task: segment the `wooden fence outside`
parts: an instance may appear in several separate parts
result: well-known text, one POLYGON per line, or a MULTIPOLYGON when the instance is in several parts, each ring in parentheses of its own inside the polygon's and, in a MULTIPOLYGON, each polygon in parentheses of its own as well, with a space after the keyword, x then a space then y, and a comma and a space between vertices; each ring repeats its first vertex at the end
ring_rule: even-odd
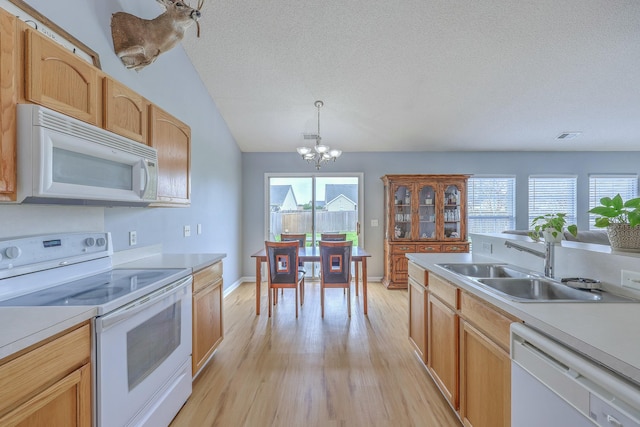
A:
MULTIPOLYGON (((312 211, 296 211, 294 212, 271 212, 270 221, 270 229, 273 236, 277 236, 283 233, 309 233, 312 229, 312 211)), ((321 211, 316 213, 316 230, 323 232, 347 232, 356 231, 357 217, 357 211, 321 211)))

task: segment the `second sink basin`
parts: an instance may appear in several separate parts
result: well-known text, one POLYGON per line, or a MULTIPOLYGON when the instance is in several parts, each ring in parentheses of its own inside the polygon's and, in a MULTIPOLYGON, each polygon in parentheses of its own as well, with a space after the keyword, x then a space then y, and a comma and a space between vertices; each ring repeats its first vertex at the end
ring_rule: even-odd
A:
POLYGON ((457 264, 439 264, 439 266, 458 274, 474 278, 528 278, 533 276, 525 272, 514 269, 505 264, 466 263, 459 263, 457 264))
POLYGON ((503 278, 499 279, 489 278, 482 278, 477 281, 499 292, 518 300, 525 301, 598 301, 602 300, 601 294, 574 289, 564 285, 542 278, 535 278, 503 278))

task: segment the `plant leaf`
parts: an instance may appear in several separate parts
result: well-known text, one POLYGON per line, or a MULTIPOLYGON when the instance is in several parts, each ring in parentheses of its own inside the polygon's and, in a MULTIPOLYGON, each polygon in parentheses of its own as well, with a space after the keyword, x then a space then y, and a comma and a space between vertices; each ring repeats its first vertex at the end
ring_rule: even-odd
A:
POLYGON ((635 227, 639 225, 640 223, 640 212, 634 211, 630 212, 629 212, 628 216, 629 220, 629 224, 631 227, 635 227))
POLYGON ((604 217, 598 217, 600 218, 596 218, 594 226, 601 228, 605 228, 609 226, 610 224, 610 222, 608 218, 604 217))
POLYGON ((612 200, 612 207, 619 210, 623 208, 624 205, 622 197, 621 198, 620 194, 617 194, 612 200))
POLYGON ((575 238, 577 235, 577 226, 575 225, 571 225, 567 226, 567 231, 569 231, 575 238))

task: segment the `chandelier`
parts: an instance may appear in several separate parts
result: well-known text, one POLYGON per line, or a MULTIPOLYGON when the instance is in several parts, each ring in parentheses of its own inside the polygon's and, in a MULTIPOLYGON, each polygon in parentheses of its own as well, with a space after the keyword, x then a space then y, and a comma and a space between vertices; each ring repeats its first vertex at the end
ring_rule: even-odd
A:
POLYGON ((316 135, 305 135, 304 139, 315 139, 317 143, 312 147, 298 147, 297 151, 301 156, 305 160, 309 163, 313 163, 318 171, 323 163, 330 160, 335 161, 342 153, 342 151, 337 149, 331 149, 329 146, 321 144, 320 127, 320 108, 324 105, 322 101, 319 100, 314 103, 318 110, 318 130, 316 135))

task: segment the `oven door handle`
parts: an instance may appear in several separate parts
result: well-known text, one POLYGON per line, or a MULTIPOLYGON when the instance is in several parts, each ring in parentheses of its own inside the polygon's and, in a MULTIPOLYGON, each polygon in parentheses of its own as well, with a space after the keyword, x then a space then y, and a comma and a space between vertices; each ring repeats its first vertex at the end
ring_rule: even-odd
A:
POLYGON ((159 289, 112 312, 104 316, 96 318, 96 332, 102 332, 108 329, 117 323, 127 319, 142 311, 179 293, 191 285, 193 280, 191 275, 188 276, 159 289))

